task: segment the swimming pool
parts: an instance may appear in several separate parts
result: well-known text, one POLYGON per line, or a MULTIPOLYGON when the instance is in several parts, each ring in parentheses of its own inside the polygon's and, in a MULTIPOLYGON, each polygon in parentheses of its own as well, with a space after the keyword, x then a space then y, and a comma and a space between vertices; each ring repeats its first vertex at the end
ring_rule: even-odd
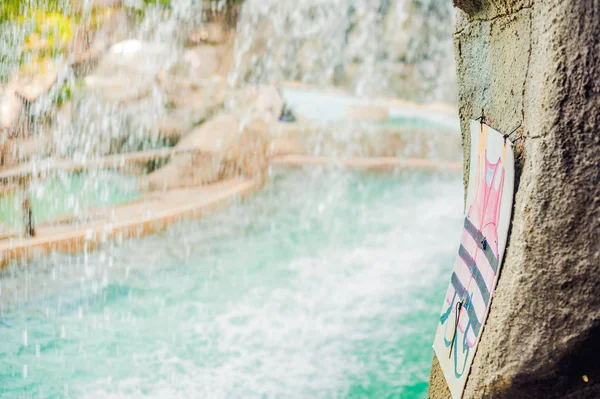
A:
MULTIPOLYGON (((107 170, 92 170, 82 173, 65 172, 49 178, 32 182, 27 190, 31 203, 34 218, 37 223, 41 223, 57 217, 69 214, 78 215, 84 215, 90 210, 125 203, 138 198, 140 194, 135 176, 131 176, 107 170)), ((24 194, 22 191, 17 191, 0 197, 0 222, 20 230, 23 225, 22 199, 24 194)))
MULTIPOLYGON (((283 97, 293 110, 306 117, 315 121, 339 123, 346 121, 346 114, 349 107, 372 104, 368 98, 357 97, 341 93, 331 93, 309 89, 285 87, 280 90, 283 97)), ((460 123, 457 115, 448 115, 436 112, 386 105, 389 115, 388 121, 373 123, 381 125, 412 129, 422 129, 454 133, 460 133, 460 123)))
POLYGON ((463 193, 460 176, 416 173, 370 175, 318 168, 274 173, 266 189, 249 200, 203 220, 174 226, 164 233, 139 240, 109 244, 99 251, 75 256, 56 254, 23 268, 9 267, 0 278, 0 396, 4 397, 181 398, 280 398, 425 397, 440 297, 452 266, 461 219, 463 193))

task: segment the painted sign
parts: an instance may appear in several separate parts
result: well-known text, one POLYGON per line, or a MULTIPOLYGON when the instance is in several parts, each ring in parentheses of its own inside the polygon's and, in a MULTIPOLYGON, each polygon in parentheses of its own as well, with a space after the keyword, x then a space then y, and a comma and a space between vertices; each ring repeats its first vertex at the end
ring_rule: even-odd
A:
POLYGON ((514 159, 511 142, 500 133, 480 122, 471 121, 471 143, 470 170, 464 221, 458 253, 440 316, 433 348, 454 399, 461 398, 475 353, 485 322, 506 246, 514 193, 514 159))

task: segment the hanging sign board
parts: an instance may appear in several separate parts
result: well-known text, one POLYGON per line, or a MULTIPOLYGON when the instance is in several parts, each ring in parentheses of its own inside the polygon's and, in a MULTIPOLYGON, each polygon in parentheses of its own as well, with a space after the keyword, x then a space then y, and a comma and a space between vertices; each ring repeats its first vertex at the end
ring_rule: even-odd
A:
POLYGON ((499 274, 503 256, 506 247, 514 194, 514 160, 512 143, 501 134, 483 123, 471 121, 471 141, 470 170, 464 220, 458 252, 438 323, 434 344, 434 350, 452 395, 453 399, 461 398, 488 312, 491 300, 499 274))

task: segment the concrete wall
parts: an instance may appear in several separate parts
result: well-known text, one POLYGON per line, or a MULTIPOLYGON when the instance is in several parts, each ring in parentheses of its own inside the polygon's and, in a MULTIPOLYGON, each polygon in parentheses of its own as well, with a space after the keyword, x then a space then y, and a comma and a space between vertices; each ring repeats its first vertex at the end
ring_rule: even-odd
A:
MULTIPOLYGON (((463 398, 600 398, 600 0, 454 0, 459 9, 454 35, 454 41, 459 83, 459 105, 465 153, 469 153, 468 121, 479 115, 483 106, 492 120, 491 125, 502 132, 509 132, 523 121, 522 138, 517 150, 518 174, 512 227, 503 267, 463 398)), ((449 394, 439 367, 434 358, 429 391, 430 398, 448 398, 449 394)))

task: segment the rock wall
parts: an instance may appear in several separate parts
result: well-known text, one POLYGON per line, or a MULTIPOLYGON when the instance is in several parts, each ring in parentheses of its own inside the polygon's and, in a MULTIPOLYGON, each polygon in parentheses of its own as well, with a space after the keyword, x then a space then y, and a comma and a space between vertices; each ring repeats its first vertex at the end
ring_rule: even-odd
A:
MULTIPOLYGON (((523 141, 518 144, 518 175, 512 227, 503 267, 463 398, 599 398, 600 392, 600 259, 600 0, 455 0, 456 5, 470 14, 459 10, 454 36, 459 86, 459 106, 465 153, 469 153, 468 121, 480 114, 482 106, 492 119, 492 126, 502 132, 509 132, 522 122, 523 141)), ((439 367, 434 358, 429 391, 430 398, 448 398, 449 394, 439 367)))
POLYGON ((268 83, 285 80, 297 80, 312 84, 341 86, 353 90, 359 95, 400 97, 418 101, 441 100, 456 103, 456 86, 450 36, 453 22, 451 5, 445 0, 305 0, 298 2, 284 2, 277 0, 246 0, 242 6, 239 23, 236 57, 232 78, 239 86, 248 83, 268 83))

